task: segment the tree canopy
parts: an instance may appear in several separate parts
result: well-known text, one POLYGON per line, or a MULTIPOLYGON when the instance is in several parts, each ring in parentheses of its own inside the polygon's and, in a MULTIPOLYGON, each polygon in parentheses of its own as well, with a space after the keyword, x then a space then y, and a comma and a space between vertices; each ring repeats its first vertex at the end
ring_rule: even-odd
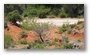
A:
POLYGON ((77 18, 83 18, 84 16, 84 4, 5 4, 4 7, 4 15, 5 17, 11 12, 15 10, 19 10, 18 11, 20 14, 21 15, 25 17, 33 17, 46 18, 48 16, 54 15, 55 17, 68 18, 66 17, 77 18))

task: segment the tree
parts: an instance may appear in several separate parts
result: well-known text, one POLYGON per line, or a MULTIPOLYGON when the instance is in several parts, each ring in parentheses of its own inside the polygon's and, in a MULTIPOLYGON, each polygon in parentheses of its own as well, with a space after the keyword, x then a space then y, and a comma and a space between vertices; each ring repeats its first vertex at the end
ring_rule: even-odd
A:
POLYGON ((43 37, 42 39, 43 31, 48 30, 48 28, 49 28, 47 24, 43 23, 39 24, 41 25, 36 26, 36 28, 32 29, 37 32, 42 42, 44 42, 43 37))
POLYGON ((29 17, 37 17, 42 18, 46 18, 46 16, 49 12, 50 10, 49 6, 48 8, 44 5, 41 4, 35 5, 30 4, 32 5, 28 5, 26 9, 23 13, 24 17, 28 16, 29 17))
MULTIPOLYGON (((28 27, 29 29, 27 30, 32 30, 36 32, 40 38, 42 42, 44 42, 43 37, 42 39, 43 33, 45 30, 49 30, 49 26, 51 26, 47 23, 39 23, 35 20, 31 19, 30 20, 26 20, 27 24, 26 22, 26 25, 24 23, 24 26, 29 26, 28 27)), ((23 27, 21 28, 24 28, 23 25, 24 21, 21 26, 23 27)), ((25 29, 26 29, 27 28, 25 28, 25 29)))
POLYGON ((67 15, 64 8, 62 7, 60 11, 59 16, 62 18, 66 18, 67 16, 67 15))
POLYGON ((22 19, 18 11, 19 10, 15 10, 11 12, 9 12, 8 16, 8 20, 15 24, 16 24, 16 21, 21 21, 22 19))

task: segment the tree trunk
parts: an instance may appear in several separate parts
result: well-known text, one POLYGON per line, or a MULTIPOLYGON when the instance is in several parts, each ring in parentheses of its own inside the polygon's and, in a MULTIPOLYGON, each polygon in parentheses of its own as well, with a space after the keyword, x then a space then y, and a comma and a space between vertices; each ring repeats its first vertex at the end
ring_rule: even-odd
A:
POLYGON ((40 33, 39 36, 42 42, 44 42, 44 40, 42 38, 40 33))

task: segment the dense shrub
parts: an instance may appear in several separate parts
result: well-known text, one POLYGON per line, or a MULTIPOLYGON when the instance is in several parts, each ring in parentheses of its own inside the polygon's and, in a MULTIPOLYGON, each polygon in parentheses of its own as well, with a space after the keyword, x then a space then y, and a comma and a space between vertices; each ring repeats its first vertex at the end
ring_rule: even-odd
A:
POLYGON ((44 49, 46 47, 44 45, 37 42, 33 43, 32 44, 32 48, 37 49, 44 49))
POLYGON ((69 29, 67 32, 69 35, 72 31, 72 29, 69 29))
POLYGON ((55 37, 54 42, 58 42, 58 39, 56 38, 55 37))
POLYGON ((84 24, 82 24, 82 28, 84 28, 84 24))
POLYGON ((16 21, 21 21, 22 19, 18 11, 19 10, 15 10, 13 11, 8 13, 8 20, 15 24, 16 24, 16 21))
POLYGON ((23 22, 21 25, 22 28, 26 30, 30 30, 30 28, 28 22, 23 22))
POLYGON ((8 48, 13 46, 14 44, 14 40, 10 37, 12 36, 8 34, 4 34, 4 48, 8 48))
POLYGON ((32 47, 32 43, 28 43, 27 49, 30 49, 32 47))
POLYGON ((50 45, 48 46, 56 45, 56 43, 57 42, 53 41, 48 43, 50 45))
POLYGON ((9 27, 7 25, 8 21, 5 20, 4 23, 4 28, 5 28, 9 27))
POLYGON ((75 24, 72 24, 70 25, 72 29, 73 28, 77 25, 75 24))
POLYGON ((77 42, 81 42, 81 40, 79 39, 77 39, 77 42))
POLYGON ((62 39, 66 42, 68 42, 68 37, 66 36, 62 36, 62 39))
POLYGON ((77 24, 79 24, 83 23, 83 21, 78 21, 77 24))
POLYGON ((23 15, 25 18, 27 16, 31 18, 32 17, 38 16, 37 15, 37 9, 34 9, 36 8, 32 6, 28 6, 26 10, 25 8, 25 12, 24 10, 23 15))
MULTIPOLYGON (((63 17, 69 17, 73 18, 74 17, 79 18, 83 18, 84 16, 84 4, 5 4, 4 7, 4 16, 9 16, 7 14, 12 11, 17 10, 18 10, 21 15, 22 13, 24 17, 28 16, 29 17, 39 17, 43 18, 47 16, 48 15, 48 13, 52 13, 52 14, 53 15, 61 17, 65 18, 63 17)), ((51 15, 51 14, 49 14, 50 15, 51 15)))
POLYGON ((67 16, 66 12, 65 12, 64 8, 61 8, 60 12, 58 16, 62 18, 66 18, 67 16))
POLYGON ((20 44, 27 44, 27 41, 25 40, 20 40, 20 42, 19 40, 20 44))
POLYGON ((39 18, 46 18, 46 15, 49 13, 50 9, 51 8, 44 8, 46 7, 42 5, 40 6, 39 7, 38 14, 39 18))
POLYGON ((61 34, 66 31, 70 28, 71 28, 70 24, 68 22, 64 23, 60 28, 59 26, 59 31, 57 31, 61 34))
POLYGON ((24 31, 22 31, 21 30, 20 35, 26 35, 28 34, 24 31))
POLYGON ((58 49, 72 49, 73 47, 73 43, 64 43, 57 48, 58 49))
POLYGON ((38 6, 28 6, 26 10, 25 10, 23 14, 24 16, 33 17, 46 18, 46 16, 50 10, 50 8, 46 8, 44 5, 40 5, 38 6))

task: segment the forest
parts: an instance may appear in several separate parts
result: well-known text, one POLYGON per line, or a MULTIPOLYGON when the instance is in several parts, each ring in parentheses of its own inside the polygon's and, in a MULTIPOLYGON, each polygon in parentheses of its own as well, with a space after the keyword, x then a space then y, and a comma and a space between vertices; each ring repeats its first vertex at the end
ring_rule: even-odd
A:
POLYGON ((51 16, 56 16, 57 18, 57 16, 62 18, 71 17, 71 18, 75 17, 80 18, 80 17, 84 17, 84 4, 67 4, 69 5, 65 4, 29 4, 31 5, 27 4, 6 4, 4 5, 5 9, 4 7, 4 12, 5 16, 7 16, 9 12, 13 12, 13 11, 17 10, 19 14, 24 16, 24 17, 28 16, 29 17, 34 17, 45 18, 48 16, 46 15, 51 16), (41 14, 42 14, 42 15, 41 16, 41 14))

